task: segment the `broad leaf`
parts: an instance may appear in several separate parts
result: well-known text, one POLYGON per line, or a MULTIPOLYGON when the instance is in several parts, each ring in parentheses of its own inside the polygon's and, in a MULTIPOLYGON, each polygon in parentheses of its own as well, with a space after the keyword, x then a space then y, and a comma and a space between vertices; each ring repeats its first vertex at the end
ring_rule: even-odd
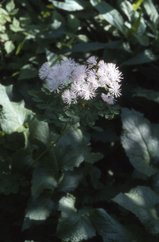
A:
POLYGON ((154 207, 159 204, 159 195, 158 195, 153 191, 150 188, 142 186, 138 186, 127 193, 121 193, 116 196, 113 200, 113 201, 117 203, 124 208, 135 214, 144 225, 154 234, 159 234, 159 218, 157 208, 158 207, 154 207))
POLYGON ((12 41, 9 40, 5 42, 4 46, 5 50, 7 53, 8 54, 10 54, 15 48, 15 46, 12 41))
POLYGON ((76 170, 78 171, 75 170, 71 171, 66 171, 61 179, 60 184, 59 182, 58 190, 61 192, 70 192, 75 190, 78 186, 83 177, 82 171, 76 170))
POLYGON ((152 0, 145 0, 143 1, 143 5, 144 7, 146 12, 150 18, 151 21, 157 26, 159 22, 159 14, 156 7, 155 6, 152 0))
POLYGON ((147 49, 145 50, 141 53, 138 54, 132 58, 127 60, 128 61, 123 62, 122 65, 137 65, 147 63, 154 61, 158 59, 158 55, 157 57, 150 49, 147 49))
POLYGON ((119 223, 113 218, 103 209, 94 209, 91 214, 91 219, 96 229, 97 233, 98 234, 102 237, 103 241, 104 242, 116 242, 114 241, 123 242, 129 242, 131 241, 129 236, 127 232, 120 223, 119 223))
POLYGON ((32 192, 32 196, 34 199, 39 197, 42 193, 47 192, 52 193, 57 186, 57 182, 55 178, 54 172, 52 171, 51 167, 46 168, 41 166, 40 166, 36 168, 35 169, 33 173, 32 184, 31 190, 32 192))
POLYGON ((84 136, 81 130, 77 127, 72 127, 68 129, 64 132, 64 133, 59 140, 57 144, 56 151, 58 152, 56 152, 59 162, 61 162, 62 168, 66 170, 71 170, 75 167, 79 167, 80 164, 85 160, 85 156, 88 152, 88 141, 84 136))
POLYGON ((122 113, 121 117, 122 117, 123 132, 121 137, 121 141, 129 160, 135 169, 145 175, 150 176, 156 173, 157 169, 153 166, 153 162, 156 162, 159 158, 159 136, 158 127, 154 126, 152 126, 148 120, 144 118, 142 113, 141 115, 141 113, 124 108, 123 110, 122 108, 122 113))
POLYGON ((29 129, 30 135, 32 139, 35 139, 45 144, 47 144, 49 140, 49 136, 50 134, 49 130, 48 123, 43 121, 40 121, 36 118, 32 119, 29 123, 29 129))
POLYGON ((135 88, 137 89, 133 90, 133 97, 140 97, 145 98, 151 101, 155 102, 159 104, 159 92, 152 90, 141 88, 135 88))
POLYGON ((42 221, 46 220, 49 216, 54 207, 54 204, 51 199, 43 196, 44 197, 40 197, 37 199, 32 199, 29 203, 24 220, 23 227, 22 229, 24 230, 30 228, 30 227, 33 223, 42 221))
POLYGON ((72 51, 75 52, 84 52, 95 51, 100 49, 104 49, 105 48, 107 44, 99 42, 89 42, 87 43, 79 43, 73 46, 73 47, 72 51))
POLYGON ((102 19, 105 20, 110 24, 115 27, 124 34, 125 32, 124 21, 120 13, 109 4, 101 0, 90 0, 90 3, 96 8, 100 15, 98 16, 102 19))
POLYGON ((91 222, 89 214, 89 210, 83 210, 77 211, 74 206, 75 200, 75 198, 69 195, 66 196, 68 197, 64 197, 60 200, 59 207, 59 208, 61 212, 61 216, 58 223, 57 232, 58 236, 64 241, 69 242, 77 242, 81 241, 86 240, 95 236, 95 230, 92 223, 91 222))
POLYGON ((8 12, 12 12, 15 8, 15 4, 13 0, 11 0, 7 3, 6 8, 8 12))
POLYGON ((82 10, 84 9, 83 4, 84 6, 84 1, 80 0, 66 0, 63 2, 52 0, 48 0, 53 3, 54 6, 60 9, 68 11, 77 11, 82 10))
POLYGON ((24 102, 18 103, 11 102, 8 96, 7 89, 2 85, 0 85, 0 103, 1 107, 0 114, 0 124, 2 131, 3 131, 8 134, 12 133, 19 130, 24 128, 22 127, 24 123, 27 119, 28 117, 33 115, 33 113, 29 110, 24 107, 24 102))

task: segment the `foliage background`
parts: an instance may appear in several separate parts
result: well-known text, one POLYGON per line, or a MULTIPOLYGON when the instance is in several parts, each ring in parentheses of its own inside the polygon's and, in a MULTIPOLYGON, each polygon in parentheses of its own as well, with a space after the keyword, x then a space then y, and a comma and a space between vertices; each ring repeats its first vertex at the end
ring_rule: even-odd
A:
POLYGON ((159 7, 157 1, 147 0, 129 1, 125 0, 113 1, 96 0, 34 1, 17 0, 13 1, 5 0, 0 5, 0 55, 1 61, 0 70, 1 76, 0 97, 0 121, 1 125, 0 140, 0 192, 1 236, 0 241, 36 241, 40 242, 61 241, 77 242, 82 240, 115 242, 126 241, 159 241, 159 163, 159 115, 158 111, 159 99, 158 69, 159 49, 159 7), (124 78, 122 86, 122 96, 115 107, 103 114, 95 123, 90 125, 85 133, 78 125, 79 117, 68 111, 63 117, 59 116, 60 110, 52 100, 47 93, 41 92, 42 84, 38 77, 38 69, 46 60, 53 63, 61 57, 65 56, 73 58, 81 62, 91 55, 95 55, 107 62, 117 63, 124 74, 124 78), (70 121, 67 131, 60 134, 60 129, 70 121), (57 165, 55 156, 61 163, 57 165), (55 140, 57 146, 53 149, 55 140), (82 152, 83 158, 79 159, 82 152))

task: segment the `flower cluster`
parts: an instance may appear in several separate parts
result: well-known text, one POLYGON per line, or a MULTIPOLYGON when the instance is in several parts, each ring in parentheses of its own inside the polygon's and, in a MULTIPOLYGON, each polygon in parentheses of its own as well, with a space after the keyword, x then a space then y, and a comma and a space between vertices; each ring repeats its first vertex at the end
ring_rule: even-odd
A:
POLYGON ((80 64, 71 59, 63 60, 59 63, 54 65, 55 66, 50 67, 48 63, 44 63, 41 67, 39 71, 39 75, 41 79, 45 81, 47 86, 50 91, 54 92, 60 89, 62 99, 64 103, 68 104, 77 103, 79 99, 89 100, 99 95, 99 87, 102 92, 100 95, 102 100, 110 105, 114 103, 115 98, 119 97, 121 94, 120 86, 121 87, 122 74, 116 65, 112 63, 105 63, 103 60, 99 61, 93 56, 88 58, 85 65, 80 64))

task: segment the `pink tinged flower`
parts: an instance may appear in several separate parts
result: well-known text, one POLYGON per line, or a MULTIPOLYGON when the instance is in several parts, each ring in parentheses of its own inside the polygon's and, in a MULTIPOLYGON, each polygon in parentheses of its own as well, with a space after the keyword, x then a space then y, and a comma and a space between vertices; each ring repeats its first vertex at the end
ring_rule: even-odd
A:
POLYGON ((50 68, 47 62, 43 64, 39 70, 39 76, 41 80, 45 80, 47 77, 50 71, 50 68))
POLYGON ((106 94, 102 93, 101 96, 102 100, 108 104, 111 105, 115 104, 114 103, 114 97, 108 94, 106 94))

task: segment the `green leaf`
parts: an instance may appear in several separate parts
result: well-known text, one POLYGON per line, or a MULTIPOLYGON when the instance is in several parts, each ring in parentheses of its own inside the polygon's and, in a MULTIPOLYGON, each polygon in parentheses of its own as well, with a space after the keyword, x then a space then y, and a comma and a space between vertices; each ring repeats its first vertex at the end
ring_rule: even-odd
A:
POLYGON ((79 167, 79 166, 85 159, 86 153, 87 155, 89 151, 88 148, 88 141, 84 136, 82 132, 78 127, 79 126, 73 126, 69 128, 65 130, 65 131, 59 140, 56 147, 56 151, 59 162, 61 162, 63 169, 67 170, 71 170, 75 167, 79 167))
POLYGON ((47 166, 49 167, 38 166, 37 169, 36 167, 33 173, 32 184, 31 192, 32 190, 32 197, 37 199, 41 194, 47 191, 48 192, 52 193, 57 186, 57 182, 54 176, 54 172, 53 172, 51 167, 47 166))
POLYGON ((145 98, 151 101, 155 102, 159 104, 159 92, 152 90, 141 88, 137 88, 133 90, 133 97, 138 97, 145 98))
POLYGON ((141 53, 137 54, 136 56, 132 58, 127 60, 128 61, 123 62, 122 65, 138 65, 142 64, 149 63, 158 59, 158 55, 157 57, 150 49, 147 49, 145 50, 141 53))
POLYGON ((10 28, 13 32, 17 33, 15 32, 19 32, 23 30, 20 26, 20 22, 15 18, 14 17, 11 25, 10 23, 10 28))
POLYGON ((23 66, 20 71, 20 74, 18 78, 20 80, 22 80, 34 78, 38 76, 38 72, 36 68, 34 68, 32 64, 27 64, 23 66))
POLYGON ((75 202, 76 200, 74 196, 70 194, 67 194, 67 196, 63 197, 59 200, 59 210, 61 213, 61 217, 69 217, 70 215, 71 214, 76 212, 77 211, 75 207, 75 202))
POLYGON ((129 1, 126 0, 122 0, 118 3, 120 4, 120 8, 127 17, 130 22, 131 20, 131 18, 133 10, 132 5, 129 1))
POLYGON ((5 42, 4 46, 5 50, 7 53, 8 55, 9 53, 10 55, 11 51, 12 53, 15 48, 15 46, 12 41, 9 40, 5 42))
POLYGON ((75 190, 78 186, 83 177, 82 172, 74 170, 72 171, 66 171, 61 179, 61 180, 58 186, 58 190, 61 192, 71 192, 75 190))
POLYGON ((59 238, 66 242, 77 242, 81 241, 86 240, 95 236, 95 230, 91 222, 89 214, 89 210, 83 210, 77 211, 74 206, 75 202, 75 198, 72 196, 68 194, 67 196, 62 198, 59 203, 59 209, 61 212, 61 216, 58 223, 57 230, 57 234, 59 238))
POLYGON ((6 8, 8 12, 12 12, 15 8, 15 5, 13 0, 12 0, 8 2, 6 6, 6 8))
POLYGON ((67 18, 67 22, 70 29, 73 31, 77 32, 79 27, 80 27, 80 22, 78 18, 74 15, 73 14, 69 14, 67 18))
POLYGON ((0 21, 1 27, 0 25, 1 29, 3 25, 7 22, 11 22, 11 19, 8 13, 5 9, 1 8, 0 9, 0 21))
POLYGON ((147 119, 145 119, 141 113, 124 108, 123 110, 122 108, 122 116, 121 114, 122 120, 123 130, 121 138, 122 145, 129 159, 129 160, 133 166, 137 171, 142 173, 147 176, 151 176, 157 172, 157 168, 153 167, 153 162, 156 162, 159 158, 159 136, 158 127, 153 126, 147 119))
POLYGON ((143 2, 143 0, 136 0, 135 3, 132 4, 132 6, 134 11, 138 10, 138 9, 141 5, 143 2))
POLYGON ((54 203, 50 200, 52 199, 42 196, 44 197, 37 198, 39 199, 34 199, 30 200, 25 216, 23 226, 23 230, 27 229, 35 222, 42 221, 46 220, 49 216, 54 207, 54 203))
POLYGON ((46 55, 47 61, 51 67, 53 65, 57 62, 58 59, 58 56, 54 53, 50 51, 47 49, 46 50, 46 55))
POLYGON ((124 20, 123 19, 120 13, 113 7, 107 3, 101 0, 90 0, 90 3, 96 8, 100 15, 98 16, 103 20, 105 20, 110 24, 115 27, 121 32, 124 34, 125 34, 124 20))
POLYGON ((89 42, 87 43, 79 43, 73 46, 72 51, 75 52, 83 52, 96 51, 100 49, 104 49, 106 46, 106 44, 105 43, 97 42, 89 42))
POLYGON ((81 0, 66 0, 63 2, 52 0, 48 0, 51 2, 52 2, 54 6, 60 9, 68 11, 76 11, 83 10, 84 8, 85 2, 81 0))
POLYGON ((159 234, 159 218, 157 209, 156 209, 155 205, 159 204, 159 195, 158 195, 148 187, 140 186, 137 187, 132 189, 127 193, 120 193, 112 200, 121 206, 125 209, 126 209, 133 213, 146 227, 153 234, 159 234))
POLYGON ((33 113, 29 110, 24 107, 24 103, 23 102, 19 103, 15 103, 10 101, 7 92, 8 88, 7 88, 2 85, 0 85, 0 103, 1 107, 0 114, 0 126, 2 130, 3 131, 8 134, 10 134, 21 129, 21 130, 23 129, 23 125, 27 118, 33 115, 33 113))
POLYGON ((157 26, 158 26, 159 20, 159 14, 156 7, 155 6, 152 0, 144 0, 143 3, 143 5, 148 16, 149 16, 151 21, 157 26))
POLYGON ((113 218, 103 209, 93 209, 93 210, 91 213, 91 219, 96 229, 97 233, 98 234, 102 237, 103 241, 104 242, 128 242, 132 241, 129 236, 127 232, 120 223, 119 223, 113 218))
POLYGON ((48 123, 43 121, 40 121, 36 118, 32 119, 28 124, 29 124, 29 129, 30 135, 32 139, 35 139, 45 144, 47 144, 49 140, 50 133, 48 123))

